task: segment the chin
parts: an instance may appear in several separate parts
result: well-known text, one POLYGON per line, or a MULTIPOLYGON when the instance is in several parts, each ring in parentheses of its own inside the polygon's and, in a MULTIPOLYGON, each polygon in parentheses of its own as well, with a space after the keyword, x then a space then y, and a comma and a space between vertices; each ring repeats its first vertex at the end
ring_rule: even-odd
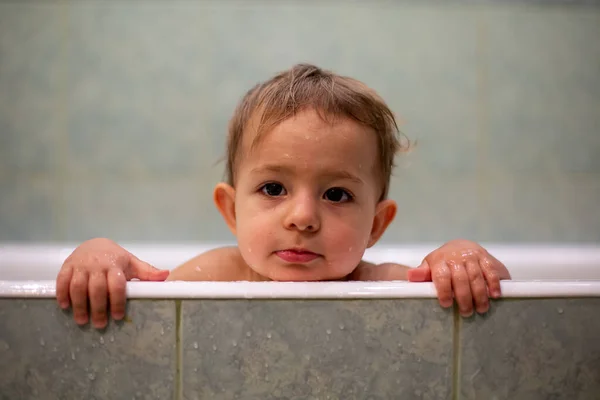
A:
POLYGON ((309 282, 328 281, 339 280, 344 278, 350 274, 326 274, 318 273, 318 271, 271 271, 271 273, 267 275, 269 279, 274 281, 289 282, 309 282))

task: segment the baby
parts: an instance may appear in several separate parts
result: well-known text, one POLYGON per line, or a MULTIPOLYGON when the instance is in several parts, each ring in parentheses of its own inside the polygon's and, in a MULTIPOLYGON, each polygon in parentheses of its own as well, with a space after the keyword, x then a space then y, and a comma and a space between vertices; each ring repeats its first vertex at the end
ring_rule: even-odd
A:
POLYGON ((464 240, 451 241, 429 254, 417 269, 392 263, 374 265, 362 260, 365 249, 374 246, 396 215, 397 204, 387 196, 395 154, 406 147, 402 145, 394 115, 378 95, 361 82, 309 65, 297 65, 250 90, 239 104, 230 123, 227 150, 227 182, 217 184, 214 190, 214 203, 237 240, 237 246, 215 249, 198 256, 170 272, 156 269, 108 239, 94 239, 81 244, 65 261, 57 277, 57 299, 61 307, 68 308, 72 304, 75 322, 86 324, 90 310, 95 328, 103 328, 108 322, 108 303, 114 320, 123 319, 125 310, 125 288, 127 280, 248 281, 404 280, 434 282, 441 307, 450 307, 456 298, 461 315, 470 316, 474 309, 481 314, 488 310, 489 298, 500 297, 500 279, 511 279, 507 268, 478 244, 464 240))

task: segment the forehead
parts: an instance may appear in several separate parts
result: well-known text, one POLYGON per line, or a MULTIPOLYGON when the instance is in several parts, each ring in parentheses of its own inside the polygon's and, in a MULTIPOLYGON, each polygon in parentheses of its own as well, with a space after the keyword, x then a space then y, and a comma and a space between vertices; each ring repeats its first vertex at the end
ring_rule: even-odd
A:
POLYGON ((343 117, 330 117, 324 118, 317 112, 309 109, 298 113, 294 116, 277 124, 272 130, 259 133, 258 128, 258 117, 249 121, 248 128, 244 135, 241 145, 243 158, 250 162, 273 161, 279 159, 288 159, 292 162, 303 162, 315 165, 328 165, 338 167, 342 166, 349 167, 355 166, 361 169, 368 169, 375 164, 378 158, 376 134, 370 129, 349 118, 343 117))

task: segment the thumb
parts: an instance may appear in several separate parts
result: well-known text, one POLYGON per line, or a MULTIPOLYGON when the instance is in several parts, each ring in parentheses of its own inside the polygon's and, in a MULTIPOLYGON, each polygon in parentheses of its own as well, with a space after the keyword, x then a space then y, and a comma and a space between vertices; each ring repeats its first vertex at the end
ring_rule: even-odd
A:
POLYGON ((160 270, 132 255, 130 263, 131 278, 136 278, 142 281, 163 281, 167 278, 169 274, 169 270, 160 270))
POLYGON ((411 269, 407 272, 408 281, 415 282, 430 282, 432 279, 431 273, 431 269, 427 261, 423 259, 423 262, 417 268, 411 269))

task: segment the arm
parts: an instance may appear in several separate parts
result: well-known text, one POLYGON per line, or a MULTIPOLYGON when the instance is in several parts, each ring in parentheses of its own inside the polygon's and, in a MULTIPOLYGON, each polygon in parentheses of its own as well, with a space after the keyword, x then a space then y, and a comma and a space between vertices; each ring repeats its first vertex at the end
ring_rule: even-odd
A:
POLYGON ((408 266, 392 263, 373 264, 365 261, 362 261, 349 277, 349 280, 362 281, 384 281, 407 280, 407 272, 412 269, 408 266))
POLYGON ((251 269, 247 267, 237 247, 225 247, 211 250, 205 253, 199 255, 172 270, 167 280, 170 281, 247 281, 258 280, 253 275, 251 269))

